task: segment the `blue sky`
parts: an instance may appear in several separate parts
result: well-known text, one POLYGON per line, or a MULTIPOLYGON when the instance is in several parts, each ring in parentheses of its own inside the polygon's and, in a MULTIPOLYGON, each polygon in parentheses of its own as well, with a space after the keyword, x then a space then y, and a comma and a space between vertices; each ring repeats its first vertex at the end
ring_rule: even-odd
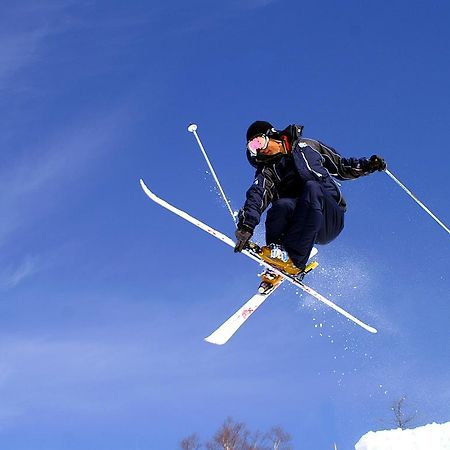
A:
POLYGON ((276 292, 225 347, 210 346, 202 340, 252 295, 258 283, 254 263, 148 201, 138 185, 141 176, 157 194, 231 236, 234 228, 187 125, 194 120, 234 208, 239 208, 254 174, 244 155, 246 126, 256 119, 269 120, 279 129, 291 123, 305 124, 305 136, 321 139, 348 156, 383 155, 394 173, 445 222, 449 224, 448 145, 450 57, 448 52, 450 7, 446 2, 303 2, 272 0, 166 2, 120 1, 3 1, 0 10, 0 129, 0 208, 0 446, 10 449, 174 449, 181 438, 195 431, 206 440, 228 415, 263 431, 278 423, 293 435, 296 449, 351 448, 365 431, 391 426, 390 402, 406 393, 411 410, 418 409, 416 424, 450 420, 449 352, 449 236, 382 173, 342 185, 349 206, 344 231, 338 241, 319 249, 320 268, 309 279, 310 285, 380 330, 373 336, 288 286, 276 292))

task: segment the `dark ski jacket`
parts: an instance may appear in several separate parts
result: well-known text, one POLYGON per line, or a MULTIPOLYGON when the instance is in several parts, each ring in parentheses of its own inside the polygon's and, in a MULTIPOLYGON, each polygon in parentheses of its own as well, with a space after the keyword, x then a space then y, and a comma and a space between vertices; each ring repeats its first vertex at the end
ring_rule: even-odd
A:
POLYGON ((247 152, 247 157, 252 165, 257 168, 254 181, 246 194, 246 201, 239 213, 239 226, 252 230, 259 224, 262 214, 270 203, 285 197, 295 198, 300 196, 304 183, 311 180, 321 183, 325 189, 345 211, 346 204, 335 178, 342 181, 354 179, 369 174, 369 160, 365 158, 344 158, 334 149, 315 139, 301 137, 303 126, 297 125, 291 125, 279 134, 285 136, 291 148, 291 152, 287 154, 281 154, 270 157, 264 161, 259 161, 247 152))

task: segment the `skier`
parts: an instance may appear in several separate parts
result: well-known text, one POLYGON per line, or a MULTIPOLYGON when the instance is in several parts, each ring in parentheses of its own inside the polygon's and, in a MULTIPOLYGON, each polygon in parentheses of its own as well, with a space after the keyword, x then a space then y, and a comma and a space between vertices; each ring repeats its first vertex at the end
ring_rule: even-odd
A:
MULTIPOLYGON (((247 129, 247 159, 256 169, 255 180, 246 193, 246 201, 238 216, 235 252, 240 252, 247 246, 255 228, 259 223, 262 214, 271 203, 266 220, 266 246, 262 248, 262 257, 276 267, 301 279, 304 274, 307 261, 314 244, 326 244, 334 240, 343 229, 346 203, 334 178, 341 180, 355 179, 377 171, 386 171, 386 163, 382 157, 374 155, 369 158, 344 158, 332 148, 317 140, 302 137, 303 125, 290 125, 282 131, 277 130, 267 121, 256 121, 247 129)), ((263 280, 270 281, 276 276, 269 271, 263 280)))

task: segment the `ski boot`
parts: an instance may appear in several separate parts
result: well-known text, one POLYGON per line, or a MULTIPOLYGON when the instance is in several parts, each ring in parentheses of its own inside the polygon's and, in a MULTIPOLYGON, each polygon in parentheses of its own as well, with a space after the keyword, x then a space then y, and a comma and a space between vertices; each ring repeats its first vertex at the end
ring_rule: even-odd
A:
POLYGON ((258 291, 261 294, 268 294, 278 286, 281 282, 283 277, 277 274, 273 271, 267 268, 261 275, 261 282, 258 291))
POLYGON ((296 275, 294 277, 297 281, 302 282, 302 281, 306 274, 310 272, 318 266, 318 262, 316 261, 310 261, 312 262, 308 263, 304 270, 301 271, 296 275))
MULTIPOLYGON (((283 277, 280 275, 269 269, 267 269, 260 275, 261 281, 258 291, 261 294, 268 294, 278 286, 282 281, 283 277)), ((292 277, 299 282, 302 282, 306 274, 312 271, 318 266, 318 262, 312 260, 304 269, 292 277)))
POLYGON ((301 273, 303 269, 296 267, 290 258, 286 250, 283 249, 280 245, 276 244, 270 244, 270 245, 261 247, 259 255, 263 260, 269 263, 279 270, 289 275, 295 276, 301 273))

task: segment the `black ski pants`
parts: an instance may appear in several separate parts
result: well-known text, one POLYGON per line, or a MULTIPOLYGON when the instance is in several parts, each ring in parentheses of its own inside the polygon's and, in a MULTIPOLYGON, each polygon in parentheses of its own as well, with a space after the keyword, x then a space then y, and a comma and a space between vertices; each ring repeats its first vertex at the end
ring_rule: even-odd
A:
POLYGON ((344 226, 344 210, 339 206, 334 198, 324 188, 322 184, 316 181, 307 181, 300 196, 296 198, 281 198, 275 201, 267 213, 266 224, 266 244, 274 243, 283 245, 296 266, 304 269, 310 253, 315 243, 326 244, 335 239, 340 233, 344 226))

